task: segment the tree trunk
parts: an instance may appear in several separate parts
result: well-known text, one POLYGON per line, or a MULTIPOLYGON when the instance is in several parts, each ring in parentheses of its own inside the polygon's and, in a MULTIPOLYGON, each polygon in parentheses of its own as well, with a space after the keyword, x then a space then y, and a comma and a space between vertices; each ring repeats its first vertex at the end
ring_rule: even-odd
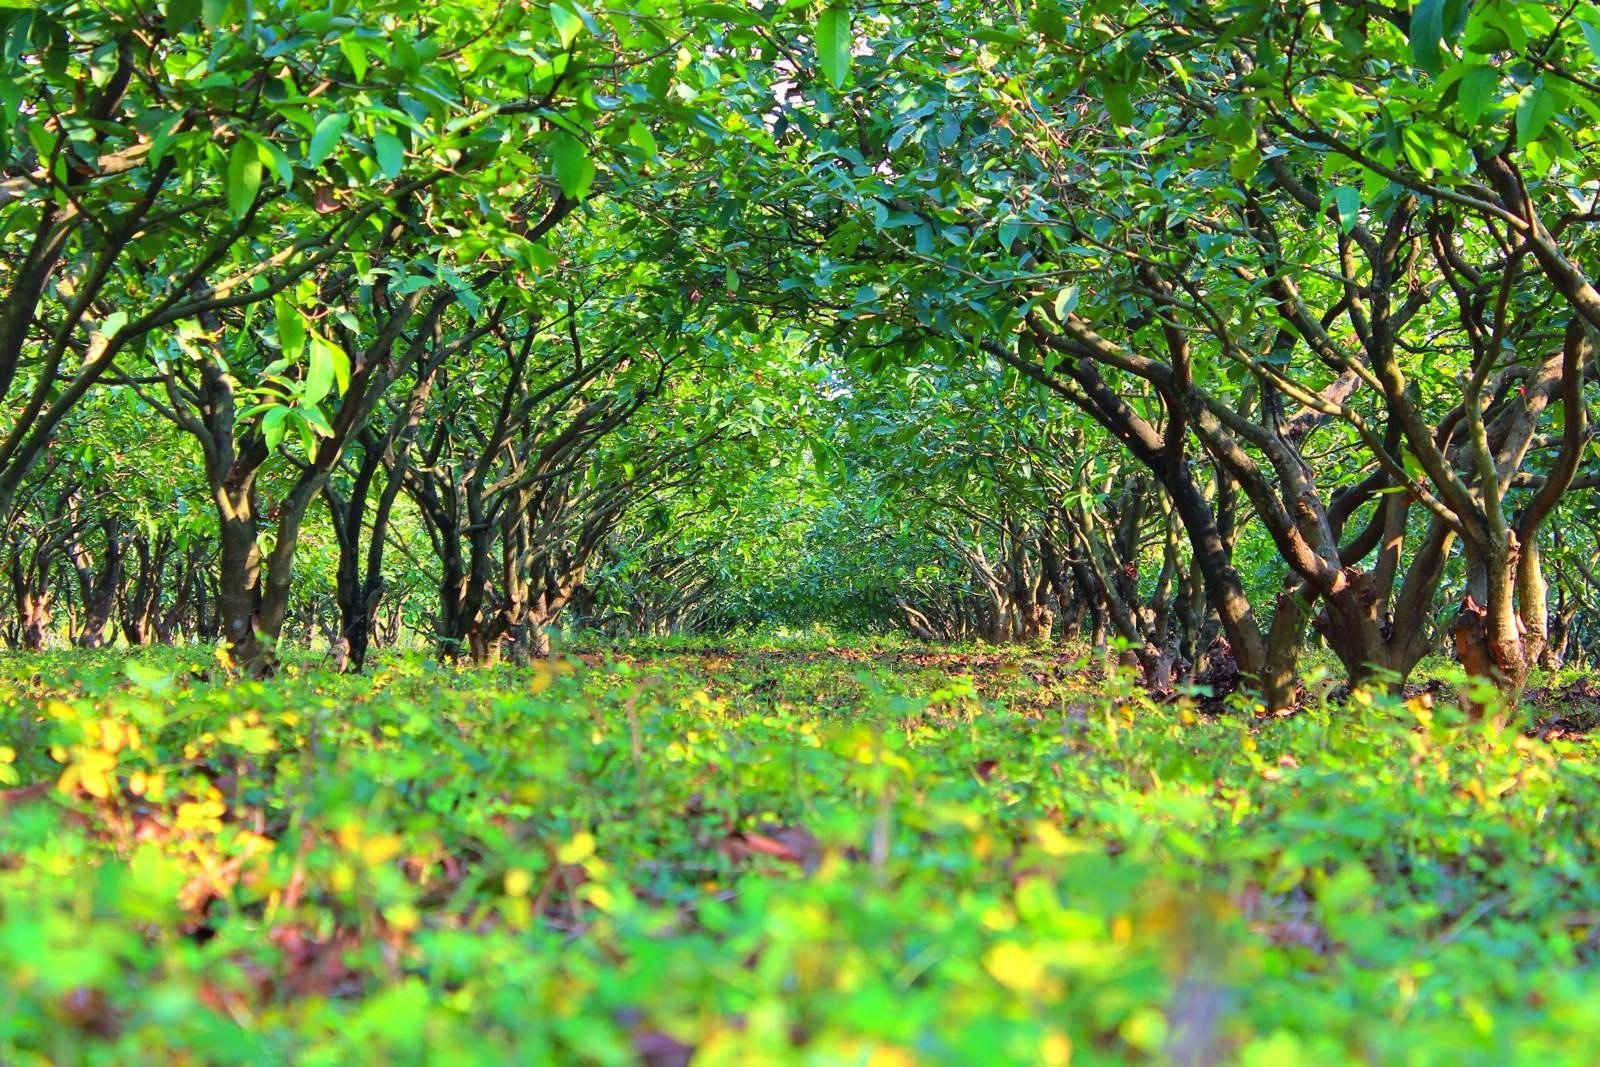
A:
MULTIPOLYGON (((1467 594, 1452 623, 1451 633, 1458 660, 1469 675, 1494 685, 1509 706, 1519 701, 1535 662, 1526 635, 1524 621, 1515 608, 1514 594, 1516 555, 1514 534, 1501 541, 1491 543, 1486 550, 1467 550, 1468 575, 1467 594)), ((1463 703, 1470 714, 1481 717, 1487 708, 1469 697, 1463 703)))
POLYGON ((52 597, 48 592, 37 592, 29 590, 22 594, 19 603, 19 613, 21 646, 25 651, 38 652, 44 649, 51 620, 50 604, 52 597))
POLYGON ((215 607, 217 623, 235 664, 253 675, 267 674, 272 668, 272 651, 261 641, 258 612, 260 596, 260 556, 257 535, 253 477, 247 477, 242 484, 224 484, 217 489, 215 497, 220 521, 220 556, 217 574, 218 586, 215 607))
POLYGON ((78 572, 84 612, 83 624, 75 642, 81 648, 99 648, 104 646, 123 576, 126 542, 122 533, 110 522, 101 524, 105 540, 103 562, 97 574, 92 566, 92 561, 81 545, 75 546, 74 565, 78 572))

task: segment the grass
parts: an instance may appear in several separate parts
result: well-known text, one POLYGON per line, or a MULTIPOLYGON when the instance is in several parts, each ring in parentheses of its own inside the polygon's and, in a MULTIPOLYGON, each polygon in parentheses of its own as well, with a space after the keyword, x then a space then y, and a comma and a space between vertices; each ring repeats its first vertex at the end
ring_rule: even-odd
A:
POLYGON ((932 654, 899 645, 837 650, 789 642, 601 649, 527 671, 458 672, 406 657, 359 677, 335 677, 300 664, 270 684, 234 683, 191 650, 121 658, 73 652, 0 660, 0 959, 0 1062, 27 1063, 774 1063, 1589 1064, 1600 1042, 1600 1002, 1592 970, 1600 936, 1594 748, 1583 735, 1544 740, 1461 722, 1449 707, 1370 694, 1277 721, 1151 703, 1124 678, 1094 681, 1063 658, 970 652, 932 654))

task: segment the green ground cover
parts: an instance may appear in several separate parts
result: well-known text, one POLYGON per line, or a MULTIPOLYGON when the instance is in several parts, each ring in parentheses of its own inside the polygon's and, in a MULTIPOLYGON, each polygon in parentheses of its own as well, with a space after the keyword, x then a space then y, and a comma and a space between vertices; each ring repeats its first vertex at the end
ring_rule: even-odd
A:
POLYGON ((71 652, 0 661, 0 961, 0 1062, 29 1063, 776 1063, 1587 1064, 1600 1044, 1597 781, 1590 742, 1464 723, 1445 702, 1364 694, 1282 719, 1153 703, 1116 678, 1100 681, 1061 657, 753 646, 598 651, 539 668, 465 672, 394 658, 363 677, 339 677, 302 663, 268 685, 231 681, 193 650, 123 657, 71 652))

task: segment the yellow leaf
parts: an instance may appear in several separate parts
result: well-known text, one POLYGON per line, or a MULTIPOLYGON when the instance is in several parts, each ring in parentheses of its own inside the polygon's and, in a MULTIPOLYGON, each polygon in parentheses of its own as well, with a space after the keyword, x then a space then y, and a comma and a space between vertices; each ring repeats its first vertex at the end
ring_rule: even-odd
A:
POLYGON ((369 866, 377 866, 391 859, 401 851, 403 843, 397 835, 384 834, 371 837, 363 842, 361 850, 364 862, 369 866))
POLYGON ((595 836, 586 831, 581 831, 572 838, 570 842, 558 848, 557 857, 562 864, 578 864, 594 855, 596 848, 595 836))
POLYGON ((553 674, 548 665, 542 662, 534 664, 529 688, 532 694, 537 695, 547 691, 553 682, 553 674))
POLYGON ((111 783, 103 772, 86 769, 81 774, 80 786, 86 794, 99 799, 105 799, 109 797, 111 790, 111 783))
POLYGON ((1120 1028, 1120 1033, 1124 1040, 1138 1050, 1153 1054, 1165 1044, 1169 1028, 1166 1018, 1158 1011, 1152 1008, 1144 1008, 1136 1012, 1125 1021, 1120 1028))
POLYGON ((528 870, 520 868, 513 868, 506 872, 504 878, 504 890, 507 895, 513 897, 523 897, 530 891, 533 881, 533 876, 528 870))
POLYGON ((1007 941, 995 946, 984 957, 984 967, 996 981, 1016 991, 1024 993, 1037 993, 1043 988, 1047 977, 1045 969, 1032 952, 1017 943, 1007 941))
POLYGON ((1092 851, 1089 846, 1068 836, 1052 823, 1040 820, 1034 823, 1032 829, 1035 842, 1039 848, 1049 856, 1058 857, 1092 851))
POLYGON ((220 828, 221 818, 227 809, 221 801, 214 799, 180 803, 177 810, 177 828, 187 830, 216 830, 220 828))

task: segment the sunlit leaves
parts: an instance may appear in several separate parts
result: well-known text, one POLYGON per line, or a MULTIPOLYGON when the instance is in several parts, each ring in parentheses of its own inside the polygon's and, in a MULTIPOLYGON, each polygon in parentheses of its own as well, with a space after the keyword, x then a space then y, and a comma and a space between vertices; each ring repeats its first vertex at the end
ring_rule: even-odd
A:
POLYGON ((1555 92, 1540 78, 1524 89, 1518 99, 1515 124, 1518 141, 1525 145, 1537 140, 1556 113, 1558 105, 1555 92))
POLYGON ((583 142, 564 130, 554 132, 550 139, 550 152, 555 175, 563 193, 571 199, 580 200, 587 195, 596 175, 596 166, 583 142))
POLYGON ((1458 100, 1463 119, 1470 125, 1475 125, 1486 112, 1494 100, 1501 83, 1501 73, 1493 67, 1486 65, 1473 65, 1461 78, 1458 91, 1458 100))
POLYGON ((1056 320, 1060 321, 1072 313, 1076 308, 1081 297, 1081 291, 1079 286, 1071 285, 1060 290, 1053 299, 1051 307, 1052 313, 1056 320))
POLYGON ((818 13, 815 30, 818 64, 825 77, 836 88, 843 87, 849 77, 853 44, 851 34, 851 16, 849 8, 840 4, 830 2, 818 13))
POLYGON ((1068 33, 1065 15, 1060 6, 1052 0, 1032 4, 1028 14, 1029 26, 1054 41, 1063 41, 1068 33))
POLYGON ((1122 82, 1109 80, 1102 82, 1101 87, 1107 112, 1113 121, 1120 125, 1128 125, 1133 122, 1134 112, 1130 87, 1122 82))
POLYGON ((224 27, 232 15, 237 0, 200 0, 201 15, 206 27, 214 31, 224 27))
POLYGON ((339 49, 349 63, 358 83, 364 81, 367 73, 369 62, 366 44, 360 37, 354 34, 343 34, 339 40, 339 49))
POLYGON ((567 6, 569 0, 557 0, 550 8, 551 17, 557 32, 561 47, 566 48, 571 46, 573 42, 584 29, 584 20, 574 8, 567 6))
POLYGON ((381 127, 374 131, 373 140, 375 154, 380 173, 384 178, 392 180, 400 175, 405 163, 404 150, 400 140, 392 130, 387 127, 381 127))
POLYGON ((1358 222, 1361 201, 1359 189, 1347 186, 1340 186, 1332 191, 1332 199, 1336 209, 1341 230, 1345 233, 1350 233, 1358 222))
POLYGON ((1465 0, 1419 0, 1411 14, 1409 25, 1409 36, 1413 57, 1420 68, 1433 76, 1439 74, 1443 66, 1443 48, 1449 45, 1462 30, 1471 4, 1465 0))
MULTIPOLYGON (((536 1047, 553 1060, 638 1059, 635 1042, 725 1051, 744 1060, 832 1059, 906 1063, 933 1047, 958 1062, 1161 1062, 1187 1030, 1172 1010, 1199 960, 1233 991, 1209 1016, 1243 1063, 1497 1062, 1507 1045, 1552 1062, 1595 1041, 1582 962, 1573 956, 1595 903, 1581 814, 1595 790, 1589 740, 1540 740, 1459 724, 1447 708, 1367 690, 1282 720, 1203 715, 1143 698, 1055 657, 771 638, 616 647, 532 697, 515 670, 458 675, 397 656, 375 675, 339 679, 316 667, 265 687, 196 678, 210 658, 176 649, 145 655, 179 684, 153 701, 84 655, 52 654, 43 689, 19 663, 3 681, 12 725, 43 721, 49 743, 108 751, 87 729, 147 703, 164 718, 84 789, 4 802, 0 936, 12 965, 11 1048, 44 1056, 65 1038, 86 1057, 219 1059, 261 1040, 259 1016, 213 1012, 207 999, 271 996, 272 1041, 300 1057, 348 1063, 421 1043, 450 1059, 510 1061, 536 1047), (724 1018, 729 995, 783 1008, 777 1026, 724 1018), (57 718, 40 705, 70 687, 86 707, 57 718), (102 1001, 114 1005, 120 1030, 86 1027, 102 1001), (793 862, 791 840, 810 841, 814 865, 793 862), (1392 1011, 1411 981, 1423 995, 1392 1011)), ((0 760, 48 792, 68 767, 40 749, 14 745, 0 760)))
POLYGON ((307 335, 307 328, 304 317, 288 300, 280 296, 274 300, 274 315, 280 352, 285 360, 292 361, 297 359, 304 345, 307 335))
POLYGON ((323 116, 318 122, 306 147, 305 158, 307 165, 314 167, 322 163, 332 152, 350 121, 350 116, 343 112, 332 112, 323 116))
POLYGON ((256 146, 248 140, 241 139, 235 143, 228 157, 226 180, 228 210, 236 221, 243 219, 254 203, 261 186, 263 170, 256 146))
POLYGON ((339 347, 318 334, 312 334, 307 371, 302 394, 305 404, 317 405, 337 383, 340 395, 349 387, 350 363, 348 355, 339 347))

